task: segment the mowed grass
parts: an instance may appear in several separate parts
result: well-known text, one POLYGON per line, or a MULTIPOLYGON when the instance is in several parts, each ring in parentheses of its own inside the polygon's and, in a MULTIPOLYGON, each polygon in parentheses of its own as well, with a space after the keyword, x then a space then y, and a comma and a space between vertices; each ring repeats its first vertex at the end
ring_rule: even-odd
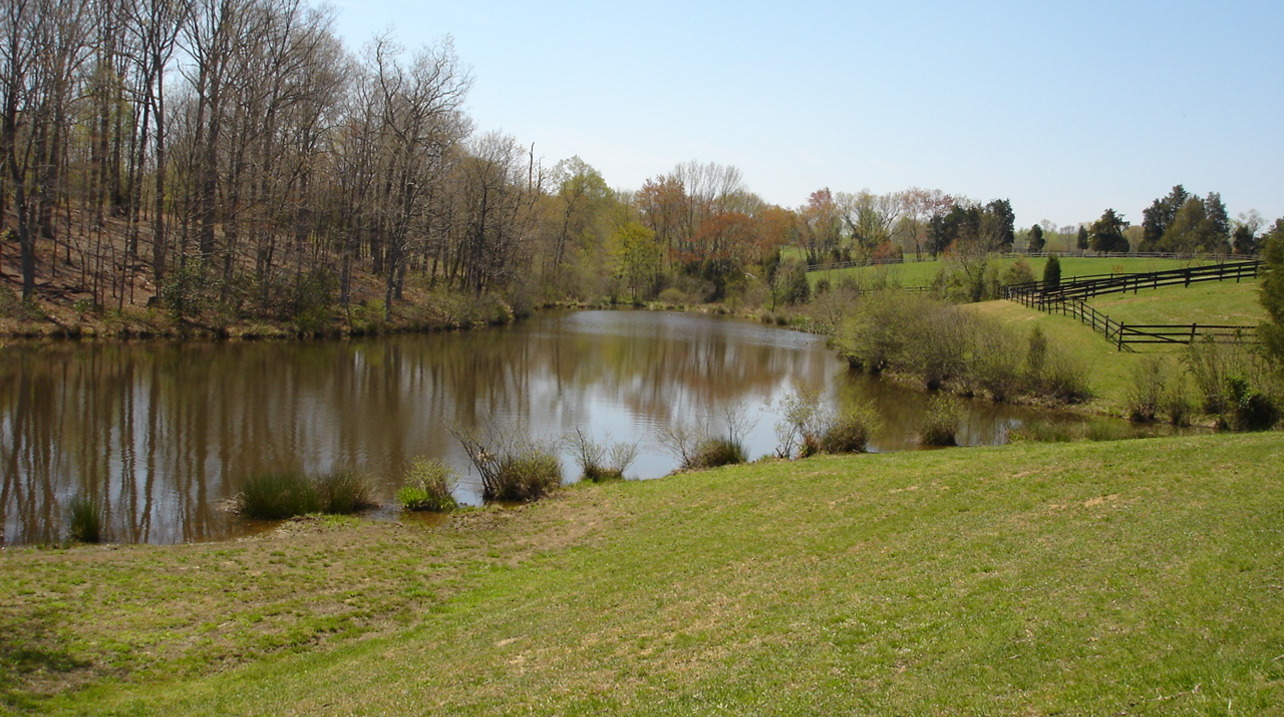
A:
POLYGON ((1209 282, 1193 284, 1189 287, 1173 286, 1141 290, 1136 293, 1110 294, 1092 298, 1086 303, 1116 320, 1132 324, 1188 324, 1193 323, 1219 325, 1255 326, 1268 317, 1259 300, 1259 281, 1253 280, 1240 282, 1209 282))
POLYGON ((1284 484, 1276 472, 1284 453, 1278 433, 829 457, 727 468, 651 481, 577 486, 557 499, 520 509, 467 513, 439 527, 345 522, 218 546, 12 551, 5 556, 2 603, 8 625, 39 618, 65 643, 80 645, 76 660, 94 660, 94 634, 143 650, 135 668, 83 691, 33 703, 45 711, 89 714, 1004 714, 1270 714, 1284 698, 1284 484), (255 601, 265 613, 317 591, 324 599, 297 606, 301 622, 344 603, 358 614, 334 613, 337 632, 368 622, 404 623, 404 627, 244 658, 205 662, 169 677, 169 654, 193 649, 208 622, 219 640, 236 644, 248 630, 239 600, 255 601), (154 570, 178 564, 194 584, 191 608, 156 596, 154 570), (274 550, 325 579, 260 565, 274 550), (143 616, 168 611, 169 630, 148 630, 143 616), (219 584, 238 594, 237 601, 220 597, 219 584))
MULTIPOLYGON (((813 286, 822 278, 828 279, 835 286, 845 278, 849 277, 863 284, 876 281, 908 287, 929 286, 946 262, 940 260, 918 262, 908 261, 900 264, 895 264, 809 272, 808 277, 813 286)), ((1059 257, 1063 278, 1068 279, 1079 276, 1119 273, 1131 273, 1157 271, 1209 264, 1207 260, 1185 260, 1154 258, 1119 258, 1059 257)), ((1032 270, 1035 279, 1041 279, 1046 260, 1042 258, 1025 259, 1032 270)), ((1000 267, 1001 272, 1017 262, 1018 258, 1001 258, 992 260, 1000 267)))

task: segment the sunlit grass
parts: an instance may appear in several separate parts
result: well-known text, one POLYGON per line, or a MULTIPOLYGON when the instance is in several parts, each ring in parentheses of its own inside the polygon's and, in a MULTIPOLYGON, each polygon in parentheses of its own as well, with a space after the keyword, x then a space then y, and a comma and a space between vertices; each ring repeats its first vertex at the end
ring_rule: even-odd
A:
POLYGON ((1209 713, 1266 714, 1284 701, 1284 666, 1276 659, 1284 634, 1284 566, 1284 486, 1271 471, 1284 457, 1277 434, 1160 439, 1088 444, 1037 444, 761 463, 647 481, 581 485, 519 510, 495 509, 458 514, 439 530, 366 522, 315 528, 228 545, 127 548, 116 552, 21 550, 0 565, 0 615, 58 621, 78 657, 101 661, 119 645, 128 681, 108 681, 41 705, 52 711, 105 714, 258 714, 281 713, 585 714, 1026 714, 1209 713), (253 634, 290 646, 283 651, 248 648, 249 664, 229 671, 218 645, 246 645, 253 634), (360 641, 341 637, 361 625, 387 623, 388 612, 407 616, 404 625, 360 641), (101 599, 73 609, 58 597, 88 578, 101 599), (228 582, 233 575, 253 572, 256 579, 228 582), (187 610, 165 611, 187 595, 187 610))

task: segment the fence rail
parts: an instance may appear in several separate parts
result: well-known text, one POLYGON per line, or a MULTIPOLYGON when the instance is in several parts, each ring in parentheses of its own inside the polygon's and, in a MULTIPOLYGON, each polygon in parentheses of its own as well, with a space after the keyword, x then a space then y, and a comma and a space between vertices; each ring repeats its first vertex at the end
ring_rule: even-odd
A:
MULTIPOLYGON (((1081 258, 1158 258, 1184 260, 1206 259, 1222 262, 1227 261, 1227 255, 1186 253, 1182 252, 1100 252, 1081 250, 1075 251, 1041 252, 1009 252, 997 254, 999 258, 1024 258, 1031 259, 1044 258, 1055 255, 1060 258, 1072 257, 1081 258)), ((927 254, 920 255, 906 254, 896 260, 888 261, 876 261, 872 259, 810 264, 806 265, 806 271, 824 271, 880 265, 893 265, 903 263, 934 261, 940 257, 927 254)), ((1103 274, 1098 276, 1111 276, 1103 274)))
POLYGON ((1258 277, 1264 264, 1259 260, 1253 260, 1153 272, 1075 277, 1061 282, 1056 287, 1046 287, 1043 282, 1036 281, 1010 285, 1004 289, 1004 297, 1016 299, 1018 295, 1032 295, 1043 301, 1070 299, 1086 299, 1105 294, 1131 292, 1135 293, 1143 288, 1153 289, 1163 286, 1182 285, 1187 287, 1194 283, 1209 281, 1225 281, 1233 279, 1237 282, 1258 277))

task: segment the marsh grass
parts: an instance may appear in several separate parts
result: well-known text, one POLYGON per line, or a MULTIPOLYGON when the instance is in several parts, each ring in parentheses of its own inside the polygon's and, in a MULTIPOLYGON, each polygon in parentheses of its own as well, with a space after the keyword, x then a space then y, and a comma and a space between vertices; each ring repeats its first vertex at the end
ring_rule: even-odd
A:
POLYGON ((302 515, 321 512, 321 502, 315 483, 302 473, 294 472, 261 473, 250 477, 243 485, 237 503, 237 511, 244 517, 266 520, 277 520, 302 515))
POLYGON ((317 490, 324 513, 344 515, 358 512, 374 506, 369 484, 364 477, 354 471, 343 470, 325 474, 316 479, 317 490))
POLYGON ((71 500, 68 510, 68 524, 69 536, 71 540, 84 543, 99 543, 102 539, 102 507, 94 498, 79 493, 71 500))
POLYGON ((236 501, 236 511, 245 517, 264 520, 277 520, 316 513, 341 514, 354 513, 372 506, 369 486, 363 477, 352 471, 337 471, 313 477, 300 472, 287 472, 256 474, 247 479, 236 501))

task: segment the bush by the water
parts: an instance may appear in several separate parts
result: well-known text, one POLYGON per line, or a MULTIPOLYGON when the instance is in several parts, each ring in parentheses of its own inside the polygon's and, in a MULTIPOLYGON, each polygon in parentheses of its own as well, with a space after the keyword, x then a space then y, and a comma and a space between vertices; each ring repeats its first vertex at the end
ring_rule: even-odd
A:
POLYGON ((820 436, 819 447, 823 453, 862 453, 867 451, 870 439, 880 423, 879 416, 871 404, 857 404, 833 413, 829 416, 824 429, 820 436))
POLYGON ((452 493, 454 481, 454 470, 445 461, 434 459, 415 459, 405 474, 404 484, 397 492, 398 503, 407 510, 418 511, 446 512, 457 508, 458 504, 452 493))
POLYGON ((919 435, 920 444, 928 446, 957 446, 956 437, 962 413, 961 407, 956 399, 946 395, 938 394, 930 399, 927 410, 923 415, 919 435))
POLYGON ((746 451, 740 442, 727 437, 712 437, 703 439, 697 443, 689 459, 684 461, 681 467, 684 470, 698 470, 745 463, 747 459, 746 451))
POLYGON ((346 470, 314 477, 298 472, 265 473, 251 476, 244 484, 237 500, 237 511, 246 517, 268 520, 275 520, 316 513, 346 514, 355 512, 372 506, 368 483, 358 474, 346 470))
MULTIPOLYGON (((478 429, 457 428, 452 431, 482 479, 483 500, 526 502, 540 499, 556 490, 562 484, 562 471, 560 461, 552 450, 538 443, 525 439, 505 438, 494 432, 487 434, 478 429)), ((513 436, 525 436, 525 430, 513 430, 513 436)))
POLYGON ((101 539, 101 509, 97 501, 83 495, 76 495, 72 500, 69 507, 69 536, 71 540, 86 543, 98 543, 101 539))
POLYGON ((995 320, 925 296, 898 291, 868 292, 849 309, 849 317, 835 333, 831 342, 853 367, 873 373, 890 372, 917 377, 929 391, 945 387, 966 394, 983 394, 999 402, 1025 396, 1070 403, 1090 397, 1086 371, 1055 350, 1042 333, 1032 333, 1027 337, 995 320))
POLYGON ((624 479, 624 472, 636 459, 638 452, 638 444, 625 442, 605 443, 598 443, 582 430, 578 428, 570 434, 569 439, 582 472, 581 479, 592 482, 599 482, 624 479))
POLYGON ((537 446, 528 446, 521 450, 503 455, 496 461, 494 471, 489 480, 484 481, 484 497, 488 499, 518 502, 528 502, 544 497, 560 486, 562 481, 561 465, 556 455, 547 449, 537 446))

